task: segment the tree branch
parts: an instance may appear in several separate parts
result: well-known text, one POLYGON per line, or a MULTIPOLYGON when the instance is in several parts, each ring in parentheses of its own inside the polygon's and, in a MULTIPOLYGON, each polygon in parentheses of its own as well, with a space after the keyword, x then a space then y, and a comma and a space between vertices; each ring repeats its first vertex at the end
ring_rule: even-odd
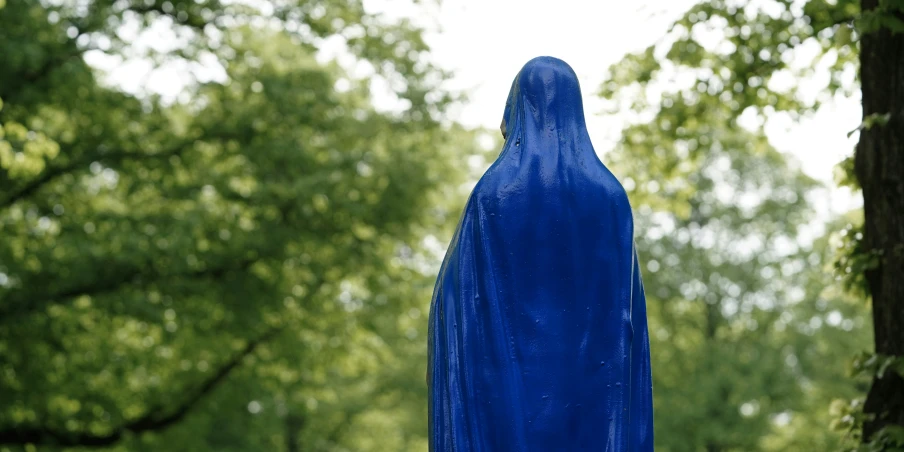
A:
POLYGON ((244 270, 264 257, 260 256, 236 261, 230 261, 220 266, 190 272, 171 274, 161 273, 143 268, 132 268, 115 276, 103 275, 90 282, 63 289, 57 292, 38 295, 39 299, 32 301, 30 296, 22 296, 10 299, 4 299, 3 307, 0 311, 0 317, 6 321, 13 320, 20 316, 35 312, 49 305, 83 295, 95 296, 116 291, 127 285, 138 282, 143 284, 147 284, 167 278, 219 278, 228 272, 244 270))
POLYGON ((46 60, 43 65, 36 70, 32 72, 21 74, 17 77, 19 83, 13 84, 9 84, 0 91, 0 96, 8 102, 14 101, 17 94, 21 92, 26 85, 37 83, 48 76, 55 70, 61 67, 72 60, 79 59, 87 52, 93 50, 98 50, 98 47, 88 46, 80 48, 74 45, 75 39, 70 40, 73 48, 69 52, 64 52, 46 60))
POLYGON ((18 189, 9 190, 11 193, 0 201, 0 211, 29 196, 41 188, 59 177, 88 166, 94 162, 110 163, 128 161, 137 161, 153 159, 164 159, 176 156, 180 156, 198 141, 237 140, 248 139, 254 134, 244 130, 239 130, 206 134, 202 133, 192 138, 188 138, 172 145, 162 151, 152 152, 122 151, 88 155, 77 157, 65 164, 57 167, 50 167, 18 189))
POLYGON ((172 410, 161 408, 152 410, 142 417, 116 428, 109 433, 99 435, 87 433, 75 433, 49 428, 33 427, 23 428, 13 427, 0 429, 0 445, 52 445, 68 447, 101 447, 111 445, 121 440, 127 434, 139 434, 155 431, 162 431, 183 419, 196 407, 203 398, 212 392, 228 377, 235 368, 239 367, 243 360, 254 352, 257 347, 277 334, 281 328, 272 328, 258 338, 250 340, 242 350, 225 363, 195 390, 189 393, 181 403, 172 410))
POLYGON ((51 167, 44 171, 37 177, 31 180, 18 189, 13 191, 0 202, 0 210, 8 207, 22 199, 31 195, 39 189, 59 177, 89 165, 93 162, 120 162, 126 160, 135 160, 159 158, 166 158, 180 155, 197 140, 193 139, 180 143, 160 152, 151 153, 131 152, 115 152, 101 155, 95 154, 74 159, 66 164, 58 167, 51 167))

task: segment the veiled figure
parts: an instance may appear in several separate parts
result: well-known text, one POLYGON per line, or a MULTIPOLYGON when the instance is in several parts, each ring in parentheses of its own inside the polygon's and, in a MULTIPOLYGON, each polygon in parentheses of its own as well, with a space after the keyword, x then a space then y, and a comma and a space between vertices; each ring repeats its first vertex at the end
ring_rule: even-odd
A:
POLYGON ((506 140, 501 154, 475 186, 445 257, 435 287, 430 313, 428 366, 430 450, 435 452, 566 451, 617 451, 640 452, 653 450, 652 391, 645 299, 634 243, 633 217, 625 190, 598 158, 588 137, 577 75, 563 60, 542 56, 528 62, 514 79, 506 104, 503 125, 506 140))

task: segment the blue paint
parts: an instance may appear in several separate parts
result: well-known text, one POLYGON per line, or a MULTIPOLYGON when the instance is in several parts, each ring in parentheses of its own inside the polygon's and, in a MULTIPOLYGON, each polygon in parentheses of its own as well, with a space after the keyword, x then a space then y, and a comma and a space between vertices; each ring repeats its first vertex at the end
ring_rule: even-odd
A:
POLYGON ((478 182, 468 202, 437 279, 431 307, 428 363, 430 450, 434 452, 568 451, 653 451, 652 392, 645 301, 633 240, 633 217, 624 188, 597 157, 587 133, 579 85, 574 71, 561 60, 542 56, 527 63, 515 79, 506 106, 504 126, 507 138, 500 156, 478 182))

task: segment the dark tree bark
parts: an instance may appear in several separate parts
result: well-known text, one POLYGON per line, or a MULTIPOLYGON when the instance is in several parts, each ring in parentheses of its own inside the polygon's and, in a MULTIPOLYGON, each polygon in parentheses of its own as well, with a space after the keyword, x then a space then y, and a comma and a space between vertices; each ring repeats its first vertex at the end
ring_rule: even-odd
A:
POLYGON ((304 425, 304 418, 298 415, 290 413, 286 417, 285 421, 286 433, 286 452, 301 452, 300 441, 299 435, 304 425))
MULTIPOLYGON (((887 114, 888 122, 882 126, 878 124, 862 129, 855 155, 855 172, 862 189, 864 201, 864 244, 866 250, 879 256, 879 265, 867 271, 865 275, 872 299, 876 354, 904 358, 904 34, 895 34, 885 28, 878 31, 865 34, 861 39, 860 71, 864 120, 887 114)), ((865 412, 876 416, 864 424, 863 440, 868 442, 876 432, 888 425, 904 426, 904 379, 893 372, 885 372, 883 378, 874 377, 864 408, 865 412)), ((866 12, 877 8, 880 0, 862 0, 862 10, 866 12)))

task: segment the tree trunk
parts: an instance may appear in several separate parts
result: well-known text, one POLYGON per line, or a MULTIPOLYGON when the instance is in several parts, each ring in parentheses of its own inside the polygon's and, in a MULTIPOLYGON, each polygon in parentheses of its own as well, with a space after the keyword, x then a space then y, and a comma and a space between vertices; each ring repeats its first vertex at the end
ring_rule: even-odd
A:
POLYGON ((286 432, 285 436, 286 442, 286 452, 300 452, 301 450, 299 442, 299 435, 304 423, 304 419, 300 416, 291 413, 286 416, 285 423, 286 432))
MULTIPOLYGON (((886 125, 877 124, 861 132, 855 155, 855 171, 863 192, 864 204, 864 249, 880 255, 878 266, 867 271, 866 277, 872 299, 876 353, 887 356, 904 357, 904 34, 892 34, 887 28, 862 36, 860 53, 863 114, 865 119, 877 115, 890 115, 886 125)), ((864 424, 863 438, 866 443, 877 431, 888 425, 904 426, 904 379, 890 370, 882 378, 874 377, 864 408, 865 412, 876 417, 864 424)), ((880 0, 861 0, 863 12, 875 9, 880 0)))

